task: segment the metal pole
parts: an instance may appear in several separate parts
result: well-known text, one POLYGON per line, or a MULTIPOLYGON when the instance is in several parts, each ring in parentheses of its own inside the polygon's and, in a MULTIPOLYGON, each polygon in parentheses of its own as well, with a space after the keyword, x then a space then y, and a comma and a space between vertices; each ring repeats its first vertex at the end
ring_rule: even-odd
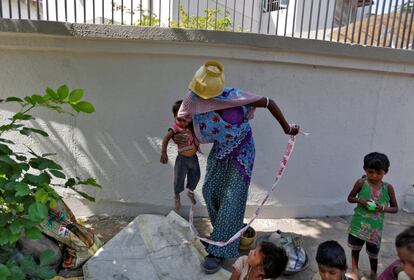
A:
POLYGON ((142 4, 142 0, 140 0, 140 26, 142 26, 143 10, 144 12, 142 4))
POLYGON ((0 18, 4 17, 3 16, 2 0, 0 0, 0 18))
POLYGON ((67 22, 67 0, 64 1, 65 16, 65 22, 67 22))
POLYGON ((401 25, 403 9, 404 5, 404 0, 402 0, 400 15, 398 24, 396 37, 395 44, 395 48, 398 48, 398 45, 399 33, 401 25))
MULTIPOLYGON (((21 19, 21 5, 20 0, 17 0, 18 6, 18 18, 21 19)), ((3 0, 0 0, 1 1, 3 0)))
POLYGON ((294 37, 295 32, 293 31, 295 31, 295 27, 296 15, 297 0, 295 0, 294 5, 293 17, 292 28, 292 33, 291 37, 294 37))
MULTIPOLYGON (((189 26, 190 22, 190 0, 188 0, 187 5, 187 12, 188 10, 187 17, 187 25, 189 28, 190 24, 189 26)), ((161 13, 161 3, 160 4, 160 15, 161 13)), ((159 1, 161 2, 161 0, 159 1)))
POLYGON ((363 0, 363 4, 362 11, 360 19, 360 23, 358 37, 357 43, 360 44, 361 34, 362 30, 362 26, 365 10, 365 0, 363 0))
POLYGON ((181 2, 182 1, 178 0, 178 7, 177 11, 178 23, 178 28, 180 28, 180 16, 181 2))
MULTIPOLYGON (((411 14, 409 27, 408 31, 408 33, 409 31, 406 45, 406 49, 408 49, 410 41, 410 36, 412 32, 413 17, 414 15, 414 5, 413 8, 411 10, 411 14)), ((414 49, 414 45, 412 45, 412 49, 414 49)), ((413 37, 414 39, 414 36, 413 37)))
MULTIPOLYGON (((217 20, 218 6, 218 0, 216 0, 215 15, 215 23, 214 30, 217 30, 217 20)), ((244 5, 243 7, 243 14, 244 12, 244 5)))
POLYGON ((275 31, 275 35, 278 35, 278 26, 279 20, 280 6, 279 6, 277 10, 276 21, 275 31))
POLYGON ((267 30, 267 34, 269 34, 270 23, 271 13, 273 6, 272 4, 274 3, 270 2, 270 0, 268 0, 267 4, 268 10, 268 15, 267 30))
POLYGON ((371 45, 372 47, 373 43, 375 35, 376 24, 377 16, 379 5, 377 2, 376 6, 374 20, 373 29, 371 39, 371 45))
POLYGON ((337 0, 335 0, 333 8, 333 15, 331 29, 330 37, 330 41, 332 41, 333 37, 333 29, 335 24, 336 8, 337 0))
POLYGON ((317 19, 315 33, 315 38, 317 41, 318 37, 318 32, 319 24, 320 14, 321 4, 321 0, 319 0, 318 5, 318 10, 317 19))
POLYGON ((392 26, 391 31, 389 46, 390 48, 392 45, 393 38, 394 32, 395 22, 397 13, 398 5, 399 0, 396 0, 396 3, 394 9, 394 13, 392 26))
MULTIPOLYGON (((255 0, 253 0, 252 3, 251 17, 251 21, 250 32, 252 32, 253 23, 254 9, 255 0)), ((227 0, 226 0, 226 4, 227 4, 227 0)), ((225 13, 226 15, 226 12, 225 13)))
POLYGON ((311 0, 310 14, 309 19, 308 29, 308 33, 307 37, 308 39, 310 38, 310 34, 311 28, 312 18, 313 8, 314 0, 311 0))
MULTIPOLYGON (((243 4, 242 17, 242 32, 244 32, 244 20, 245 6, 245 0, 243 0, 243 4)), ((217 2, 216 0, 216 4, 217 6, 217 2)), ((216 18, 217 20, 217 17, 216 18)))
MULTIPOLYGON (((102 0, 102 24, 105 24, 105 20, 104 7, 104 0, 102 0)), ((75 6, 75 18, 76 16, 76 4, 75 6)), ((76 3, 76 0, 75 1, 76 3)))
MULTIPOLYGON (((196 27, 198 30, 199 26, 198 23, 199 25, 199 0, 197 0, 197 8, 196 17, 197 15, 196 20, 196 27)), ((227 4, 227 0, 226 0, 226 4, 227 4)))
MULTIPOLYGON (((83 7, 84 9, 83 13, 84 11, 83 15, 84 13, 84 23, 86 23, 86 0, 83 0, 83 5, 84 3, 83 7)), ((56 2, 56 8, 57 6, 57 0, 55 0, 56 2)))
POLYGON ((339 42, 340 38, 342 24, 343 14, 344 4, 345 0, 342 0, 341 10, 340 15, 339 27, 338 29, 337 42, 339 42))
MULTIPOLYGON (((9 17, 11 20, 12 16, 12 9, 11 0, 8 1, 9 7, 9 17)), ((29 0, 28 1, 28 9, 30 9, 30 7, 29 0)))
POLYGON ((290 5, 289 1, 287 4, 286 11, 285 23, 284 30, 284 36, 286 36, 287 24, 288 17, 289 7, 289 3, 290 5))
POLYGON ((392 3, 392 1, 390 0, 389 5, 386 24, 384 31, 383 47, 387 46, 386 45, 387 35, 388 31, 388 27, 390 18, 392 3))
MULTIPOLYGON (((124 7, 123 0, 121 0, 121 25, 125 24, 124 23, 123 20, 124 22, 123 18, 124 14, 123 16, 124 7)), ((151 15, 150 17, 150 22, 151 20, 151 15)))
POLYGON ((323 40, 325 40, 326 31, 327 25, 328 14, 329 8, 329 2, 331 1, 327 1, 327 4, 325 16, 324 28, 323 35, 323 40))
POLYGON ((370 0, 369 11, 369 13, 367 21, 366 30, 364 42, 364 45, 367 45, 367 40, 369 29, 371 15, 372 7, 373 0, 370 0))
POLYGON ((153 0, 150 0, 149 3, 149 9, 150 7, 149 14, 149 26, 152 26, 152 18, 153 4, 153 0))
MULTIPOLYGON (((77 20, 77 15, 76 4, 77 6, 76 0, 74 0, 74 20, 76 24, 77 20)), ((46 10, 48 11, 48 4, 46 10)), ((47 4, 47 0, 46 0, 46 4, 47 4)))
POLYGON ((260 8, 259 19, 258 32, 260 35, 261 27, 262 18, 263 10, 263 1, 261 1, 260 8))
MULTIPOLYGON (((385 10, 385 1, 383 1, 382 12, 381 11, 380 24, 378 34, 377 46, 379 46, 380 42, 382 27, 383 18, 385 10)), ((390 2, 391 4, 391 1, 390 2)))
POLYGON ((37 9, 37 19, 40 20, 41 19, 40 14, 40 7, 39 0, 36 1, 37 9))
POLYGON ((112 24, 114 24, 114 10, 115 8, 114 5, 115 7, 114 0, 112 0, 111 12, 112 24))
POLYGON ((404 22, 403 31, 402 35, 400 48, 402 49, 404 45, 404 40, 406 29, 408 17, 408 8, 410 5, 411 0, 408 0, 406 14, 405 12, 405 17, 404 22))
POLYGON ((304 15, 304 11, 306 4, 306 0, 303 0, 303 4, 302 8, 301 19, 300 32, 300 36, 298 37, 302 38, 303 25, 304 15))
MULTIPOLYGON (((359 2, 355 1, 355 9, 352 11, 354 11, 353 16, 354 17, 353 24, 352 32, 351 43, 355 42, 354 41, 355 32, 356 26, 356 22, 358 10, 358 3, 359 2)), ((360 27, 362 26, 362 18, 361 16, 360 27)))
POLYGON ((349 27, 351 12, 352 5, 352 1, 350 1, 349 4, 347 15, 347 21, 346 25, 345 34, 344 43, 348 42, 347 41, 347 39, 349 27))
MULTIPOLYGON (((59 1, 55 0, 55 9, 56 17, 56 21, 58 21, 58 2, 59 1)), ((28 7, 30 11, 30 7, 28 5, 28 7)), ((30 17, 30 12, 29 14, 29 19, 30 17)))
MULTIPOLYGON (((133 0, 131 0, 131 8, 130 21, 130 25, 133 25, 133 16, 134 12, 133 5, 133 0)), ((102 0, 102 5, 104 1, 105 0, 102 0)))
POLYGON ((234 3, 233 12, 233 26, 232 30, 234 33, 235 27, 235 23, 236 25, 235 19, 236 5, 236 0, 234 0, 234 1, 233 5, 234 3))

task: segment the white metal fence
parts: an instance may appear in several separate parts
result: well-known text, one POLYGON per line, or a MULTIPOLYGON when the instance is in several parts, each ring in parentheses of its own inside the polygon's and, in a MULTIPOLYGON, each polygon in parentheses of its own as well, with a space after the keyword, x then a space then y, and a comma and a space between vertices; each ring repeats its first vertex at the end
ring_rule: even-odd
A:
POLYGON ((360 44, 413 50, 414 37, 413 14, 413 6, 414 0, 0 0, 0 18, 7 18, 101 24, 112 24, 169 27, 244 32, 250 32, 273 35, 360 44))

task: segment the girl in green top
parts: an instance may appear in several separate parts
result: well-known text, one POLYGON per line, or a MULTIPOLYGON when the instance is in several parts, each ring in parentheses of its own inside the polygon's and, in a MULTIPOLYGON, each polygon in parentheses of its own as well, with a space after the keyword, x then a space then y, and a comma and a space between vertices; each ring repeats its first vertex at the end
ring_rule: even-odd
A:
POLYGON ((348 197, 348 202, 353 203, 357 203, 351 223, 349 227, 348 244, 352 251, 352 272, 354 279, 358 279, 358 268, 359 254, 362 247, 366 242, 366 250, 369 257, 371 269, 371 279, 376 279, 377 267, 378 260, 377 260, 381 242, 381 238, 383 227, 384 213, 398 213, 398 207, 394 190, 391 184, 382 181, 383 177, 388 171, 390 163, 386 155, 380 153, 374 152, 364 156, 364 170, 366 174, 362 179, 358 179, 348 197))

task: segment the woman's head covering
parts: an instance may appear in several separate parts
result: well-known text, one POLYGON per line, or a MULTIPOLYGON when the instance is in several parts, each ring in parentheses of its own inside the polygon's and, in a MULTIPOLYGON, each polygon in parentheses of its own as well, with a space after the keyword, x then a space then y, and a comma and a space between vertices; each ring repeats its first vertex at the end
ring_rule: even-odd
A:
POLYGON ((224 80, 225 80, 223 71, 224 69, 222 64, 216 61, 208 61, 197 70, 189 85, 189 89, 197 95, 203 99, 210 99, 220 95, 223 91, 224 87, 224 80))

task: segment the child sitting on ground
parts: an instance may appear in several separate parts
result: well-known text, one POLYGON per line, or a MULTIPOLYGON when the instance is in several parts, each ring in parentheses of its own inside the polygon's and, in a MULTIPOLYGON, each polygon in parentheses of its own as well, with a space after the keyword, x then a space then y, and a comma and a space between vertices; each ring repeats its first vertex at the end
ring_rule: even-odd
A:
POLYGON ((317 250, 316 259, 318 265, 319 273, 314 276, 312 280, 352 280, 352 278, 346 277, 345 273, 347 269, 347 265, 345 252, 342 246, 336 241, 331 240, 323 242, 319 245, 317 250))
POLYGON ((233 265, 233 271, 230 280, 260 280, 268 278, 278 278, 285 270, 288 260, 288 258, 284 248, 277 246, 271 242, 263 241, 254 249, 249 252, 248 256, 239 257, 233 265))
POLYGON ((357 180, 353 188, 348 197, 348 202, 353 203, 357 203, 357 207, 354 210, 354 214, 348 230, 348 244, 352 251, 352 277, 358 280, 358 264, 360 251, 365 243, 370 263, 371 273, 370 278, 376 280, 378 257, 381 243, 381 239, 384 222, 384 213, 398 213, 398 207, 394 190, 391 184, 381 181, 388 171, 390 164, 386 155, 381 153, 374 152, 364 156, 364 164, 363 168, 366 174, 363 178, 357 180))
POLYGON ((164 164, 168 163, 167 147, 170 140, 172 137, 178 148, 178 154, 176 158, 174 169, 174 183, 175 205, 175 209, 178 210, 181 208, 180 194, 184 189, 185 178, 187 177, 187 187, 188 191, 187 194, 190 199, 192 204, 197 204, 194 195, 194 191, 200 179, 200 169, 197 154, 199 144, 192 130, 192 123, 176 116, 183 100, 179 100, 174 103, 172 110, 175 119, 164 138, 163 138, 160 162, 164 164))
POLYGON ((414 227, 409 227, 398 235, 396 238, 395 243, 399 258, 399 260, 395 261, 385 269, 383 273, 379 276, 378 280, 397 280, 407 279, 414 280, 414 227))

